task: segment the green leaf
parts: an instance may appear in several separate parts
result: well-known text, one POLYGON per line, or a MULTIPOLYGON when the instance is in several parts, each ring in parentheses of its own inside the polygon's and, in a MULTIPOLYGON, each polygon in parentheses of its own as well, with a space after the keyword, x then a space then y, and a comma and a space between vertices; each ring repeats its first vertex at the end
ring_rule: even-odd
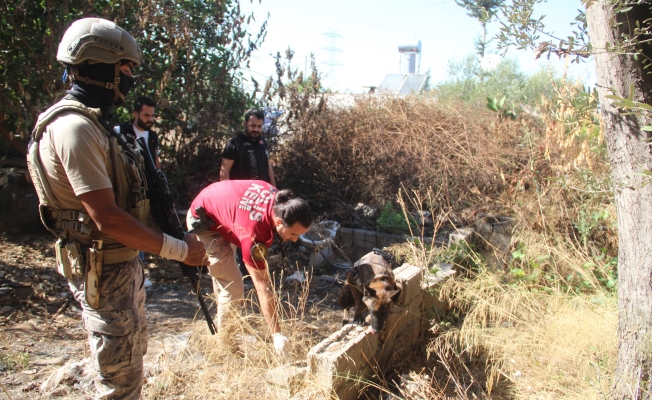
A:
POLYGON ((521 278, 525 276, 525 272, 523 269, 519 268, 515 268, 510 270, 510 272, 517 278, 521 278))

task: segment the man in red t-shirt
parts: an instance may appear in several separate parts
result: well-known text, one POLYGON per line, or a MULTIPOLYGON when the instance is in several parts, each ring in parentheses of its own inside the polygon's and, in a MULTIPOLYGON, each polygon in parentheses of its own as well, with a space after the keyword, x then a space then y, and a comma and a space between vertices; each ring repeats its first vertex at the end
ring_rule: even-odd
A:
POLYGON ((206 217, 216 223, 211 229, 198 234, 198 239, 205 245, 210 264, 208 268, 218 300, 217 324, 220 329, 231 307, 237 307, 244 294, 244 286, 241 273, 235 261, 233 254, 235 246, 242 249, 243 260, 255 286, 260 303, 260 307, 274 340, 274 344, 278 354, 285 354, 284 348, 287 338, 281 332, 271 281, 264 256, 272 242, 275 232, 284 241, 296 241, 300 235, 308 231, 312 223, 309 205, 302 199, 293 196, 290 190, 279 190, 267 182, 258 180, 232 180, 214 183, 202 190, 192 203, 187 218, 188 230, 192 229, 196 223, 201 222, 200 216, 196 210, 200 207, 205 211, 206 217))

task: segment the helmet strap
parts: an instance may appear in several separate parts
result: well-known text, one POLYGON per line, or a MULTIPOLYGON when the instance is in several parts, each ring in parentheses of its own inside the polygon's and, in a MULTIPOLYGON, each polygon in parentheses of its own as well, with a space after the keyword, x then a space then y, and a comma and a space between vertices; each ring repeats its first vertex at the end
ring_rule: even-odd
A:
POLYGON ((120 62, 114 63, 115 67, 114 79, 112 83, 111 82, 107 82, 95 80, 87 77, 81 76, 79 74, 78 68, 74 66, 70 67, 71 73, 68 75, 75 81, 98 86, 108 89, 114 89, 114 96, 112 102, 115 104, 120 98, 124 102, 125 96, 119 91, 120 75, 120 62))

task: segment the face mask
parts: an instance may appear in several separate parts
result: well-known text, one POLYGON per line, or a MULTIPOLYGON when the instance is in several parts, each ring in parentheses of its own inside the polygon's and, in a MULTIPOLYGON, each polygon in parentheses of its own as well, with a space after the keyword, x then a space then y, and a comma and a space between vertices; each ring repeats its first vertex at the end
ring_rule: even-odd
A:
MULTIPOLYGON (((120 71, 120 82, 118 88, 121 94, 126 97, 131 90, 135 85, 136 78, 127 75, 120 71)), ((115 104, 116 106, 120 106, 124 103, 123 99, 119 98, 115 104)))

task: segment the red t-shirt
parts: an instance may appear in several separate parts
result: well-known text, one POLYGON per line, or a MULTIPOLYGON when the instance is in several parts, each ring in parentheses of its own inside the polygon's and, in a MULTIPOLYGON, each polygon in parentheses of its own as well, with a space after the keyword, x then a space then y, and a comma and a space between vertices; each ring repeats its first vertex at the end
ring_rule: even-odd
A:
POLYGON ((265 269, 265 261, 256 261, 252 259, 250 252, 252 245, 261 243, 268 247, 272 244, 275 228, 273 217, 273 206, 278 189, 265 181, 255 180, 229 180, 211 184, 202 190, 192 203, 190 209, 194 217, 198 217, 195 211, 197 207, 201 206, 205 209, 207 217, 216 223, 216 227, 210 228, 219 232, 224 238, 242 249, 243 261, 248 265, 258 269, 265 269))

